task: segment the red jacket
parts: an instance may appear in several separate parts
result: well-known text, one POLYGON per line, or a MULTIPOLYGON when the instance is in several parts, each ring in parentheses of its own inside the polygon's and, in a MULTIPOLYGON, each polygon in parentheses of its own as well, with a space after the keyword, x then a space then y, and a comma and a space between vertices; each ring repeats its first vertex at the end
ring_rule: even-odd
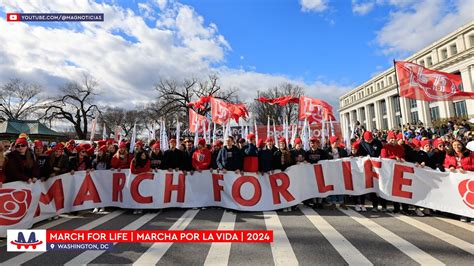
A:
POLYGON ((193 153, 192 158, 192 165, 194 169, 199 170, 206 170, 210 168, 211 158, 211 153, 208 149, 204 149, 202 150, 198 149, 193 153))
POLYGON ((149 160, 148 159, 144 167, 135 167, 134 164, 134 160, 136 159, 133 159, 130 164, 130 169, 132 174, 138 174, 142 173, 149 172, 151 168, 151 161, 149 160))
POLYGON ((131 157, 128 153, 125 158, 122 159, 118 158, 115 154, 112 158, 111 163, 111 168, 116 169, 130 169, 131 157))
POLYGON ((381 151, 381 157, 383 158, 396 159, 396 157, 400 158, 404 158, 405 156, 403 147, 399 145, 395 145, 387 144, 385 145, 384 145, 381 151))
POLYGON ((471 152, 469 156, 463 156, 460 161, 460 165, 457 164, 456 156, 451 156, 447 154, 444 163, 445 168, 448 169, 452 166, 456 168, 457 169, 461 168, 468 171, 474 171, 474 154, 472 153, 471 152))

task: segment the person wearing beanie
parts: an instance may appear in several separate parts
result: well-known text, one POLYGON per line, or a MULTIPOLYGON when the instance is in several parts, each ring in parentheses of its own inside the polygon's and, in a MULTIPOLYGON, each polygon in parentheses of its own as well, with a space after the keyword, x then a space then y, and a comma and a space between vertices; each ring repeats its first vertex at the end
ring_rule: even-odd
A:
POLYGON ((244 147, 246 144, 246 142, 244 138, 240 138, 239 140, 238 138, 237 147, 238 148, 243 151, 244 147))
MULTIPOLYGON (((320 148, 320 141, 319 139, 315 137, 311 137, 310 140, 310 148, 306 153, 306 159, 309 163, 314 164, 318 163, 321 160, 326 160, 328 159, 328 155, 324 150, 320 148)), ((305 205, 309 205, 316 204, 315 208, 322 209, 323 207, 323 198, 312 198, 314 199, 309 199, 303 202, 305 205)))
POLYGON ((430 140, 426 139, 427 140, 422 140, 419 145, 420 149, 417 151, 417 155, 415 165, 417 166, 424 167, 430 164, 429 159, 430 161, 430 156, 429 158, 428 154, 431 150, 431 145, 430 140))
POLYGON ((218 169, 219 168, 217 164, 217 159, 219 152, 221 149, 223 144, 221 140, 215 140, 217 141, 213 143, 213 145, 211 153, 211 163, 210 167, 211 173, 214 169, 218 169))
POLYGON ((176 139, 170 139, 169 142, 169 149, 163 152, 163 169, 168 169, 170 172, 174 170, 178 171, 181 170, 186 170, 183 167, 184 155, 183 151, 177 148, 177 144, 176 139))
POLYGON ((277 150, 277 149, 274 145, 274 141, 272 137, 267 137, 265 142, 266 144, 264 148, 258 153, 259 167, 259 171, 262 175, 265 173, 273 173, 274 169, 273 156, 277 150))
POLYGON ((120 173, 121 169, 129 169, 131 160, 131 156, 128 152, 127 145, 125 142, 121 142, 117 151, 112 157, 111 162, 111 169, 117 169, 120 173))
MULTIPOLYGON (((328 155, 328 159, 339 159, 343 158, 348 157, 347 151, 343 148, 340 147, 340 142, 338 137, 336 136, 331 136, 329 140, 330 140, 330 146, 326 148, 326 152, 328 155)), ((337 208, 338 206, 343 209, 348 209, 345 204, 344 201, 344 195, 332 195, 328 197, 328 202, 330 203, 329 207, 333 209, 337 208)))
POLYGON ((44 153, 44 146, 42 142, 38 140, 34 140, 34 153, 39 169, 39 178, 40 178, 42 182, 49 178, 50 171, 48 170, 50 169, 48 164, 49 162, 49 156, 44 153))
POLYGON ((134 154, 130 164, 130 169, 132 174, 136 174, 145 173, 150 171, 150 160, 148 154, 144 149, 144 145, 142 141, 137 141, 134 147, 134 154))
POLYGON ((198 147, 197 150, 193 153, 192 158, 192 162, 193 168, 199 172, 203 170, 207 170, 210 168, 211 160, 212 155, 210 151, 206 146, 206 142, 205 139, 199 139, 198 143, 198 147))
POLYGON ((445 172, 444 163, 444 161, 446 157, 446 151, 444 141, 440 138, 438 138, 434 140, 433 144, 433 148, 428 154, 429 160, 428 162, 430 163, 427 165, 433 169, 439 169, 441 172, 445 172))
POLYGON ((307 163, 306 158, 306 151, 303 149, 302 142, 301 138, 297 137, 299 138, 295 138, 294 143, 294 147, 291 151, 291 154, 293 162, 297 164, 303 163, 307 163))
POLYGON ((362 140, 360 141, 360 145, 358 151, 358 156, 362 156, 379 157, 381 153, 382 148, 382 144, 379 140, 374 138, 372 132, 368 131, 365 131, 362 140))
POLYGON ((110 169, 110 159, 108 158, 107 149, 106 145, 105 144, 101 146, 100 145, 97 151, 97 155, 95 157, 92 162, 92 168, 96 170, 105 170, 110 169))
POLYGON ((163 169, 162 165, 163 161, 163 153, 160 149, 160 143, 161 142, 157 141, 151 146, 150 156, 149 154, 151 165, 151 170, 152 168, 155 172, 156 171, 160 169, 163 169))
POLYGON ((246 172, 251 172, 255 173, 258 172, 258 149, 256 145, 256 141, 255 136, 253 133, 249 133, 247 137, 248 141, 248 145, 247 143, 243 148, 243 171, 246 172))
POLYGON ((64 146, 60 143, 59 143, 54 146, 53 145, 52 151, 53 151, 49 158, 49 165, 50 177, 52 177, 67 173, 69 170, 69 157, 64 152, 64 146))
POLYGON ((75 149, 77 153, 76 154, 71 160, 70 158, 69 167, 69 168, 71 175, 74 175, 75 171, 89 171, 92 167, 92 163, 89 156, 88 157, 87 150, 83 147, 78 145, 75 149))
POLYGON ((217 160, 217 164, 220 170, 222 170, 224 174, 228 171, 235 171, 239 175, 243 166, 243 160, 241 151, 234 145, 234 139, 232 136, 228 136, 226 140, 226 144, 219 152, 217 160))
POLYGON ((293 164, 291 153, 287 146, 286 139, 282 137, 279 139, 279 143, 277 151, 273 153, 273 161, 274 169, 278 169, 285 172, 286 168, 287 168, 293 164))
POLYGON ((19 138, 15 141, 14 148, 10 153, 6 155, 5 176, 6 182, 22 181, 30 183, 34 183, 39 177, 39 168, 32 152, 29 150, 28 145, 26 138, 19 138))

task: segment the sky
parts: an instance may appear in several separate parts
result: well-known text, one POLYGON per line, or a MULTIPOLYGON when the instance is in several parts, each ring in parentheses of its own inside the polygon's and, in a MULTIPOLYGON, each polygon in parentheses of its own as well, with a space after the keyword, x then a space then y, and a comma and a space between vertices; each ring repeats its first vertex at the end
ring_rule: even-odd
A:
POLYGON ((41 84, 49 94, 54 94, 58 87, 70 80, 79 80, 83 73, 92 74, 100 83, 100 104, 132 108, 149 102, 157 96, 152 86, 162 79, 204 78, 211 73, 218 74, 223 88, 239 88, 239 99, 247 103, 256 98, 256 92, 288 82, 303 86, 308 96, 320 98, 339 108, 339 96, 392 66, 392 59, 403 59, 460 27, 474 20, 474 0, 179 0, 95 0, 0 0, 0 85, 12 78, 19 78, 41 84), (5 14, 11 12, 38 13, 88 13, 105 13, 105 22, 61 23, 7 23, 5 14))

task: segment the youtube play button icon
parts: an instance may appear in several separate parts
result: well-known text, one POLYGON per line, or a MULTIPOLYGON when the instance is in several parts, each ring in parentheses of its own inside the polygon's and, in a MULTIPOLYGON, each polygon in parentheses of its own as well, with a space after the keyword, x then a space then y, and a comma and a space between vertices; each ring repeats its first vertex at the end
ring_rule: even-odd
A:
POLYGON ((7 13, 7 21, 10 22, 15 22, 20 21, 20 14, 16 13, 7 13))

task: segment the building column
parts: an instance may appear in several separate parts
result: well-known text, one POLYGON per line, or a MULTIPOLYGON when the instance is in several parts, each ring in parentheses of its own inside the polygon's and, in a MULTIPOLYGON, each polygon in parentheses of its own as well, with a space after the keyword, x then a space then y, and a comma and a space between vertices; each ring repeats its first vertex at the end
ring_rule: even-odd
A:
POLYGON ((417 101, 418 111, 419 111, 418 116, 419 116, 419 120, 423 122, 423 124, 427 126, 431 126, 431 117, 429 109, 429 105, 427 101, 417 101))
POLYGON ((387 113, 387 125, 389 130, 392 130, 394 127, 394 121, 395 113, 394 111, 392 98, 391 96, 385 98, 387 113))
POLYGON ((374 105, 375 107, 375 115, 376 125, 376 129, 380 130, 382 125, 382 121, 381 110, 379 101, 375 101, 374 105))
POLYGON ((408 102, 407 98, 401 97, 400 98, 400 109, 401 121, 402 125, 404 125, 408 123, 410 118, 410 114, 409 113, 411 108, 408 106, 408 102))
POLYGON ((366 130, 372 130, 372 118, 370 112, 370 105, 366 105, 364 109, 365 110, 366 122, 367 120, 366 126, 366 130))

